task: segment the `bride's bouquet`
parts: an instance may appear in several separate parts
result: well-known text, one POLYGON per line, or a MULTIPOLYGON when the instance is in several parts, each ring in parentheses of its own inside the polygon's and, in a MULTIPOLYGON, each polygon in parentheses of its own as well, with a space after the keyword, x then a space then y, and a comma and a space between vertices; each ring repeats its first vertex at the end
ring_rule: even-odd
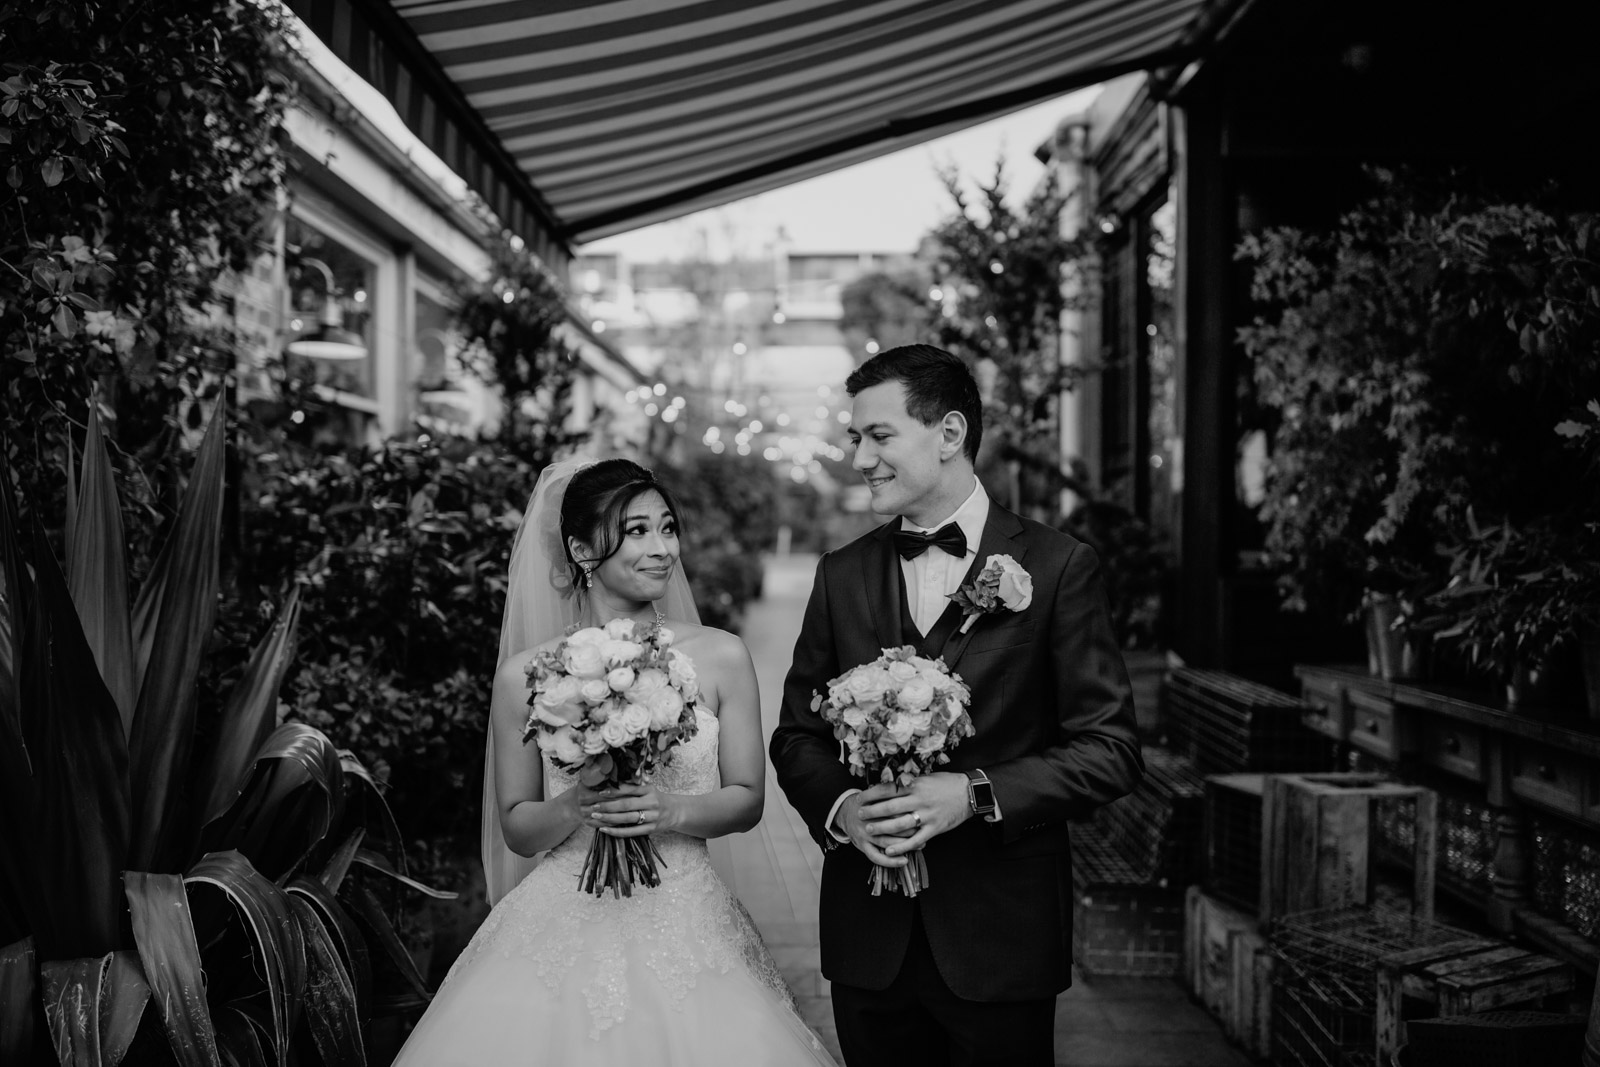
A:
MULTIPOLYGON (((834 729, 834 735, 841 743, 841 758, 852 773, 873 782, 909 785, 915 778, 949 762, 949 751, 974 730, 967 710, 971 692, 958 676, 951 673, 941 658, 932 660, 916 655, 913 646, 884 649, 880 658, 850 670, 829 683, 827 695, 816 694, 811 705, 834 729)), ((906 866, 895 868, 874 866, 869 882, 873 895, 879 895, 887 888, 913 896, 930 883, 926 863, 920 850, 912 853, 906 866)))
MULTIPOLYGON (((698 727, 694 708, 700 691, 692 661, 671 646, 675 635, 664 626, 616 619, 602 627, 574 628, 555 648, 538 653, 528 667, 530 713, 523 732, 523 743, 536 736, 540 747, 556 766, 576 775, 583 784, 594 789, 646 783, 672 748, 693 736, 698 727)), ((579 881, 580 889, 601 896, 609 889, 614 895, 631 896, 632 885, 659 886, 661 855, 649 836, 621 838, 597 832, 593 837, 579 881)))

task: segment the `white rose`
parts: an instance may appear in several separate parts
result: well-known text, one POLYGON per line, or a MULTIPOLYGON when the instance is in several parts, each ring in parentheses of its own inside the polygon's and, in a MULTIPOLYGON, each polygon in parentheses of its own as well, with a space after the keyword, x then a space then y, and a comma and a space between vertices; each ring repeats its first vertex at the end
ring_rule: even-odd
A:
POLYGON ((582 740, 582 748, 584 753, 588 755, 596 755, 604 751, 608 747, 601 734, 602 727, 591 727, 585 731, 582 740))
POLYGON ((684 708, 683 700, 676 691, 670 688, 663 687, 658 689, 649 696, 646 705, 649 709, 651 725, 658 729, 666 729, 677 722, 684 708))
POLYGON ((623 746, 631 739, 630 732, 625 724, 623 715, 614 715, 605 722, 600 728, 600 737, 608 748, 617 748, 623 746))
POLYGON ((590 704, 598 704, 606 700, 611 695, 611 688, 605 678, 593 677, 583 682, 581 689, 581 697, 590 704))
POLYGON ((1031 604, 1033 592, 1032 576, 1008 555, 991 556, 991 563, 998 563, 1001 570, 997 592, 999 599, 1010 611, 1020 611, 1025 609, 1031 604))
POLYGON ((914 727, 909 716, 902 714, 895 714, 890 719, 886 727, 886 732, 889 738, 899 746, 904 746, 910 741, 914 733, 914 727))
POLYGON ((858 729, 868 721, 868 714, 859 706, 849 706, 842 712, 842 721, 851 728, 858 729))
POLYGON ((568 645, 573 647, 585 645, 599 645, 605 640, 607 635, 603 629, 594 627, 577 630, 566 639, 568 645))
POLYGON ((575 725, 583 719, 583 708, 571 703, 547 705, 541 702, 535 704, 533 713, 539 721, 553 727, 575 725))
POLYGON ((651 710, 636 704, 630 704, 625 706, 621 714, 617 717, 628 732, 630 738, 636 738, 644 734, 653 724, 651 710))
POLYGON ((568 645, 564 657, 566 668, 572 676, 582 679, 600 679, 606 672, 606 662, 600 646, 591 644, 568 645))
POLYGON ((916 747, 917 754, 925 756, 935 754, 944 748, 947 734, 943 731, 936 731, 925 735, 918 740, 916 747))
POLYGON ((604 628, 605 635, 609 638, 616 639, 627 639, 633 637, 635 625, 631 619, 619 618, 609 621, 604 628))
POLYGON ((858 703, 867 703, 881 700, 890 687, 890 679, 887 671, 879 668, 863 667, 851 673, 845 682, 845 686, 858 703))
POLYGON ((627 666, 619 666, 608 672, 606 679, 608 686, 616 692, 624 692, 634 683, 636 675, 634 670, 627 666))
POLYGON ((919 676, 915 676, 902 686, 897 695, 897 701, 900 707, 908 711, 919 712, 929 707, 934 698, 935 692, 933 686, 919 676))
POLYGON ((537 703, 553 706, 569 702, 577 696, 579 682, 565 674, 547 677, 537 683, 534 690, 534 699, 537 703))
POLYGON ((666 673, 656 668, 647 668, 638 672, 635 681, 626 692, 627 700, 636 703, 647 703, 649 696, 658 690, 668 686, 668 677, 666 673))
POLYGON ((643 653, 642 645, 632 641, 616 639, 612 639, 607 641, 600 647, 608 665, 613 667, 631 664, 643 653))
POLYGON ((666 648, 675 642, 675 633, 669 628, 663 626, 659 628, 657 642, 659 647, 666 648))
POLYGON ((669 675, 671 683, 683 689, 697 680, 697 672, 691 660, 680 652, 675 650, 669 653, 669 675))
POLYGON ((918 668, 914 663, 907 661, 894 661, 887 668, 890 677, 897 684, 902 685, 918 676, 918 668))
POLYGON ((580 734, 570 726, 565 726, 552 731, 541 731, 538 741, 541 747, 556 762, 571 765, 579 764, 585 756, 580 734))

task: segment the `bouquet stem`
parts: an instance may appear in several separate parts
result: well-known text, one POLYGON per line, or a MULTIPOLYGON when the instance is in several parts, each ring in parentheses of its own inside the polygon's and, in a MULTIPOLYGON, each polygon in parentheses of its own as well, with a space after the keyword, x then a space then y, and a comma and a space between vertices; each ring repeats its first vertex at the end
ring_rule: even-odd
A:
POLYGON ((650 836, 621 838, 596 832, 593 836, 579 878, 579 889, 602 898, 608 890, 615 897, 631 897, 634 883, 651 888, 661 885, 660 868, 667 866, 653 840, 650 836))
POLYGON ((914 896, 930 884, 927 864, 922 851, 918 849, 909 855, 907 865, 896 868, 874 866, 869 877, 869 885, 873 896, 881 895, 885 890, 902 893, 907 896, 914 896))

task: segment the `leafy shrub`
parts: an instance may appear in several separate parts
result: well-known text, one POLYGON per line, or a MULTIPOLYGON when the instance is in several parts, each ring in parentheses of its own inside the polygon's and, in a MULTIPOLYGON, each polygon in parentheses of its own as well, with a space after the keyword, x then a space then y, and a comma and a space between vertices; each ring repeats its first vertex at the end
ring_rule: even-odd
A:
POLYGON ((488 442, 391 441, 340 455, 264 450, 253 459, 242 515, 241 586, 267 596, 295 573, 304 573, 301 667, 287 680, 284 698, 292 716, 371 756, 375 772, 390 788, 396 816, 413 836, 424 878, 443 884, 462 884, 476 862, 483 750, 510 549, 538 471, 488 442))
POLYGON ((1474 538, 1466 518, 1470 509, 1489 526, 1506 520, 1518 526, 1549 516, 1561 530, 1576 531, 1595 518, 1593 494, 1574 493, 1583 471, 1552 428, 1600 387, 1600 263, 1594 253, 1600 222, 1595 216, 1470 190, 1459 175, 1438 183, 1416 176, 1374 172, 1379 191, 1327 232, 1282 229, 1245 239, 1239 255, 1255 262, 1253 297, 1269 308, 1239 335, 1253 362, 1259 400, 1277 414, 1262 515, 1268 524, 1267 546, 1286 566, 1281 584, 1289 605, 1351 610, 1361 589, 1405 593, 1421 582, 1443 582, 1443 560, 1474 538))
POLYGON ((696 449, 678 463, 659 463, 658 475, 678 497, 686 513, 681 557, 704 623, 737 632, 748 601, 760 595, 762 572, 761 553, 772 549, 778 524, 778 494, 771 464, 754 456, 743 457, 728 453, 716 455, 696 449))

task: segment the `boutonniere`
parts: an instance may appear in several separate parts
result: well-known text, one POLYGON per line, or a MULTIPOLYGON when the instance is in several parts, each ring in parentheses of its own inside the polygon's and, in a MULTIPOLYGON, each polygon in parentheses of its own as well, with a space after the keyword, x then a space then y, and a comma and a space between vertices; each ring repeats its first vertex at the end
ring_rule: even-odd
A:
POLYGON ((966 633, 974 624, 980 615, 998 613, 1002 611, 1018 612, 1027 608, 1032 602, 1033 589, 1032 576, 1008 555, 991 555, 974 581, 961 587, 949 597, 962 607, 965 618, 960 628, 960 633, 966 633))

